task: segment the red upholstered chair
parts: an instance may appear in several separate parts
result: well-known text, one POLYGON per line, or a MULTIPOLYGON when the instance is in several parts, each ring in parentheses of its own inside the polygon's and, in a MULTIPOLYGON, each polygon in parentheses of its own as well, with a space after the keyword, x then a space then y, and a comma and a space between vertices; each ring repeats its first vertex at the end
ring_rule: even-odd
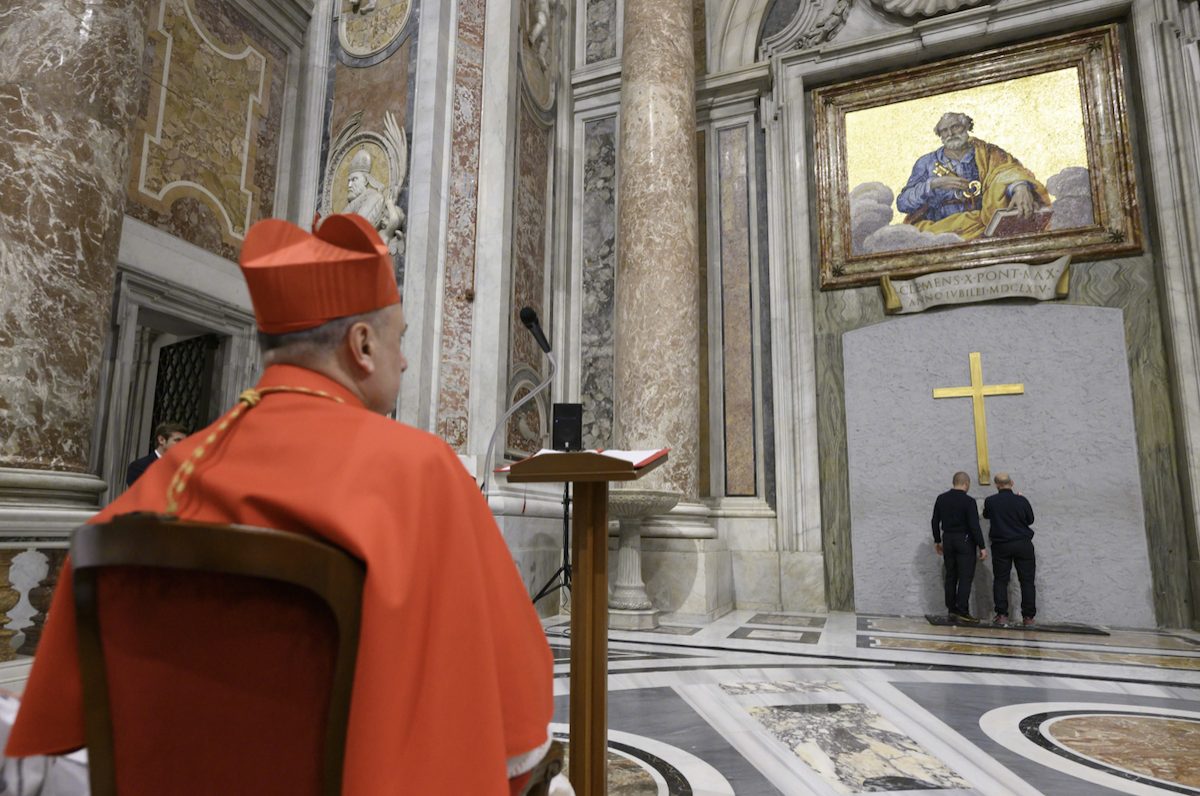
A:
POLYGON ((71 547, 92 796, 167 794, 174 796, 333 796, 340 793, 343 756, 358 641, 364 566, 345 552, 326 543, 298 534, 235 526, 206 525, 146 514, 134 514, 76 530, 71 547))

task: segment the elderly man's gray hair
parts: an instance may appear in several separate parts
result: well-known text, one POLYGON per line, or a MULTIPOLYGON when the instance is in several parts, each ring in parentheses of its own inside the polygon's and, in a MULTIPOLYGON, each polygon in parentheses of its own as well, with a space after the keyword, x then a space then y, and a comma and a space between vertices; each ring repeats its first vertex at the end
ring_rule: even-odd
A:
POLYGON ((968 132, 972 131, 974 123, 972 117, 960 112, 946 112, 939 120, 934 129, 935 135, 941 136, 940 128, 943 122, 949 120, 956 121, 962 124, 968 132))

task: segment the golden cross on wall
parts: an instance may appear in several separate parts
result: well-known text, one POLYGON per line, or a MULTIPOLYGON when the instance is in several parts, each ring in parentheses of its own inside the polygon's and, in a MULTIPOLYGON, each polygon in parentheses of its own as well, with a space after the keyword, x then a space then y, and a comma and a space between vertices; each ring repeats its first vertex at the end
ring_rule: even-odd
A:
POLYGON ((1024 384, 1010 384, 984 385, 982 374, 981 355, 978 351, 969 354, 971 385, 963 387, 934 388, 933 399, 946 398, 968 397, 972 398, 974 424, 978 462, 978 478, 981 485, 988 484, 991 479, 984 402, 984 398, 990 396, 1024 394, 1024 384))

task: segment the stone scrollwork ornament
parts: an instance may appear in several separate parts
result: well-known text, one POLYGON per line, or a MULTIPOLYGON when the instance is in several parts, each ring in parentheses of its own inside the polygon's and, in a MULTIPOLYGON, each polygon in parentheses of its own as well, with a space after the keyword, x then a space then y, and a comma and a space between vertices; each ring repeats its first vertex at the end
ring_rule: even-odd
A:
POLYGON ((801 0, 791 20, 778 32, 763 39, 760 48, 760 58, 768 58, 779 53, 815 47, 832 40, 844 25, 854 0, 801 0))
POLYGON ((979 5, 986 0, 870 0, 873 4, 887 12, 907 17, 931 17, 952 12, 979 5))
POLYGON ((394 257, 405 252, 405 214, 400 205, 400 196, 407 173, 407 143, 405 134, 392 112, 384 113, 384 134, 361 130, 362 112, 360 112, 354 115, 333 141, 321 204, 323 214, 336 213, 356 213, 367 219, 380 234, 394 257))

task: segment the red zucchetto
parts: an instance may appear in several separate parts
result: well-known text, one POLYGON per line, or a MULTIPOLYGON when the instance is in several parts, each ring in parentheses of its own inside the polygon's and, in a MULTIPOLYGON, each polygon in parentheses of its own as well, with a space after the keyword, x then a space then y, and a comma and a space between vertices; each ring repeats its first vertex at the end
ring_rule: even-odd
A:
POLYGON ((337 318, 369 312, 397 303, 401 300, 387 246, 367 220, 358 214, 328 215, 312 235, 291 223, 280 219, 267 219, 254 224, 247 233, 240 255, 240 265, 248 286, 259 331, 269 334, 282 334, 310 329, 337 318))

